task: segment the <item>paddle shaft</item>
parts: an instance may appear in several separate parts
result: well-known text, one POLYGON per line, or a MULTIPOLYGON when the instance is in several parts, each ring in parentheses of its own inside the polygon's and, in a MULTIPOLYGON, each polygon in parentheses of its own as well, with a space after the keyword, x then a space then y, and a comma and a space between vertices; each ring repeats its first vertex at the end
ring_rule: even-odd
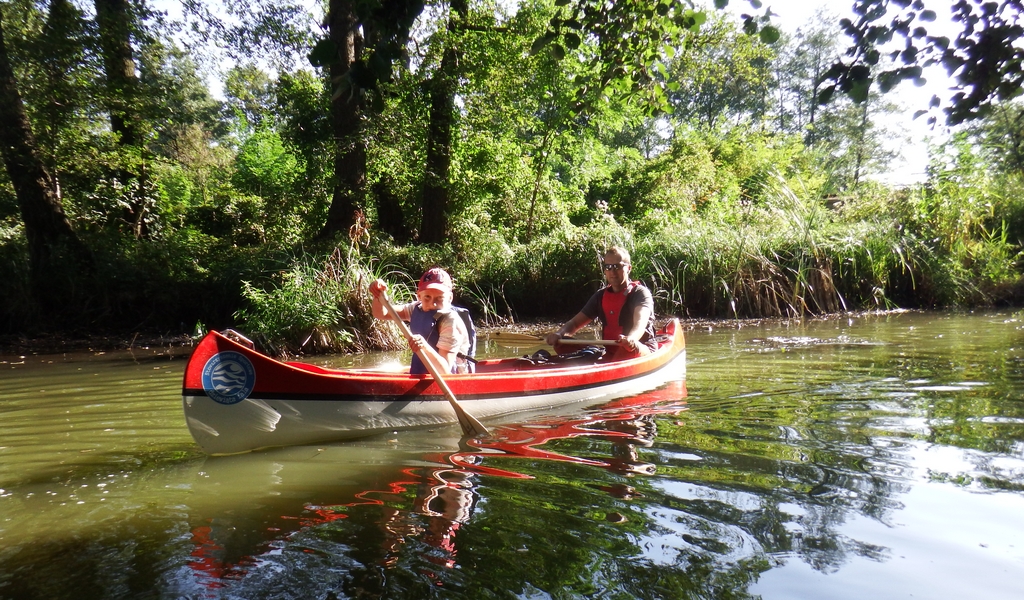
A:
POLYGON ((494 340, 510 342, 519 341, 543 341, 543 338, 535 335, 513 332, 505 332, 500 331, 496 332, 489 333, 489 338, 494 340))
POLYGON ((619 340, 592 340, 586 339, 564 338, 558 339, 558 344, 571 345, 591 345, 616 346, 620 345, 619 340))
MULTIPOLYGON (((464 434, 476 437, 489 435, 487 428, 461 406, 442 375, 433 363, 425 356, 425 352, 416 346, 415 351, 434 379, 436 384, 442 391, 454 410, 464 434)), ((400 318, 385 294, 381 292, 380 297, 381 302, 389 314, 398 325, 405 336, 411 342, 413 335, 406 323, 400 318)))
MULTIPOLYGON (((542 342, 546 339, 534 335, 510 332, 497 332, 491 335, 492 339, 501 342, 515 342, 519 341, 526 342, 542 342)), ((561 338, 558 343, 569 345, 619 345, 618 340, 598 340, 567 338, 561 338)))

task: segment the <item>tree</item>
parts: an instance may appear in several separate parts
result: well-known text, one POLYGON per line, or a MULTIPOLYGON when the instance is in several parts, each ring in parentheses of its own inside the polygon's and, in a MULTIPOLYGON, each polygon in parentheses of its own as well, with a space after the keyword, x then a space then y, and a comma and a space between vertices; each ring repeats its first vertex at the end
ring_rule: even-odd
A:
POLYGON ((390 79, 393 62, 402 56, 413 23, 423 9, 423 0, 385 0, 362 2, 355 0, 330 0, 326 19, 328 35, 313 48, 309 59, 314 65, 328 68, 333 91, 331 104, 332 126, 336 147, 335 156, 335 186, 324 226, 316 236, 320 239, 327 239, 352 227, 362 211, 366 192, 366 141, 363 136, 363 122, 369 94, 377 90, 380 83, 390 79))
POLYGON ((27 54, 35 60, 22 60, 22 71, 33 84, 29 89, 21 88, 25 102, 34 107, 33 131, 41 148, 48 149, 42 158, 53 174, 58 195, 61 191, 57 167, 57 157, 64 153, 66 146, 75 143, 74 138, 84 137, 81 132, 88 129, 87 118, 83 115, 88 111, 89 99, 95 89, 91 82, 90 63, 87 53, 89 32, 81 11, 68 0, 51 0, 46 21, 40 36, 28 42, 27 54), (32 72, 36 65, 40 71, 32 72))
POLYGON ((366 178, 366 154, 365 141, 362 137, 362 126, 365 90, 360 87, 351 75, 362 57, 364 40, 355 4, 352 0, 330 0, 327 18, 329 39, 334 49, 334 55, 329 64, 330 80, 338 84, 331 101, 332 130, 335 143, 334 162, 334 186, 331 202, 324 225, 317 237, 321 239, 328 239, 341 232, 348 230, 355 222, 357 211, 361 210, 364 201, 366 178))
POLYGON ((1024 104, 1020 101, 997 103, 987 115, 975 123, 970 129, 973 136, 980 144, 998 170, 1004 173, 1024 176, 1024 104))
MULTIPOLYGON (((446 40, 440 64, 426 85, 429 98, 429 123, 427 133, 426 166, 422 203, 422 218, 419 238, 422 243, 441 243, 446 239, 448 226, 448 209, 450 198, 449 180, 450 176, 452 145, 452 132, 455 121, 455 98, 459 82, 460 60, 463 53, 455 35, 438 37, 446 40)), ((451 0, 447 29, 452 34, 461 29, 468 10, 468 3, 464 0, 451 0)))
MULTIPOLYGON (((576 75, 581 100, 579 110, 584 110, 589 103, 583 99, 589 96, 591 102, 613 95, 642 101, 655 113, 669 111, 668 93, 676 88, 665 76, 672 50, 686 32, 696 33, 708 19, 706 12, 698 9, 693 1, 657 0, 621 0, 614 2, 599 0, 555 0, 555 6, 562 7, 560 13, 551 19, 549 28, 533 45, 533 53, 547 48, 558 60, 578 49, 585 40, 598 48, 591 56, 589 72, 576 75)), ((780 38, 780 32, 768 22, 770 11, 761 16, 742 14, 743 31, 749 35, 758 34, 762 42, 772 44, 780 38)), ((729 0, 715 0, 715 8, 722 9, 728 5, 729 0)), ((756 9, 761 7, 761 0, 747 0, 756 9)))
POLYGON ((321 200, 329 197, 333 186, 333 154, 335 150, 331 133, 330 93, 324 84, 324 80, 308 70, 300 70, 293 73, 282 73, 274 84, 275 108, 275 129, 292 150, 302 157, 306 174, 295 183, 302 188, 298 194, 307 199, 310 206, 309 214, 303 215, 309 234, 307 239, 321 230, 325 221, 327 207, 321 200))
POLYGON ((787 132, 802 132, 806 145, 813 146, 819 137, 823 127, 828 127, 821 117, 827 122, 829 109, 819 103, 820 95, 826 84, 823 76, 840 56, 840 32, 831 14, 819 11, 808 26, 797 31, 794 37, 781 45, 776 63, 776 85, 779 101, 777 111, 779 130, 787 132))
MULTIPOLYGON (((139 108, 140 95, 139 82, 135 66, 137 58, 132 45, 133 34, 138 28, 139 17, 134 6, 127 0, 95 0, 96 18, 99 46, 107 87, 105 97, 112 131, 118 136, 118 143, 131 157, 143 155, 142 119, 139 108)), ((144 176, 139 165, 132 165, 133 160, 126 159, 116 174, 122 188, 126 190, 124 202, 124 218, 136 238, 144 237, 147 233, 146 221, 149 214, 148 202, 141 190, 145 185, 144 176)), ((144 10, 140 0, 139 9, 144 10)))
POLYGON ((252 63, 230 68, 224 83, 224 92, 227 99, 227 105, 240 123, 240 127, 245 133, 249 133, 258 128, 268 116, 273 114, 274 108, 274 95, 273 84, 269 76, 262 70, 252 63))
POLYGON ((138 82, 135 66, 135 58, 131 42, 132 32, 135 27, 135 16, 128 0, 95 0, 96 18, 99 35, 99 45, 102 56, 108 91, 107 99, 111 130, 120 136, 120 143, 125 146, 137 146, 139 141, 138 82))
POLYGON ((670 81, 678 83, 677 89, 669 93, 674 118, 695 124, 708 131, 727 119, 760 121, 768 112, 771 61, 775 53, 757 38, 742 33, 732 21, 720 16, 703 25, 698 31, 687 36, 672 63, 670 81))
MULTIPOLYGON (((902 81, 923 82, 925 67, 941 65, 956 83, 958 91, 943 110, 947 124, 954 125, 983 116, 996 100, 1008 100, 1021 94, 1024 87, 1024 31, 1024 0, 956 0, 952 6, 953 20, 959 24, 960 30, 955 39, 929 33, 927 25, 936 19, 936 12, 926 8, 922 0, 856 0, 852 6, 857 19, 842 19, 840 25, 853 42, 846 52, 847 59, 836 62, 825 76, 833 83, 823 91, 822 101, 827 101, 837 90, 845 93, 858 102, 866 101, 870 89, 876 84, 882 92, 889 91, 902 81), (871 66, 879 64, 884 52, 899 64, 873 73, 871 66), (902 47, 888 45, 902 39, 902 47)), ((929 109, 940 108, 941 100, 933 96, 929 109)), ((933 123, 938 119, 933 114, 928 121, 933 123)))
POLYGON ((38 300, 47 307, 66 300, 66 294, 54 295, 53 280, 49 278, 51 268, 69 252, 84 265, 89 264, 88 253, 78 238, 65 214, 51 174, 41 159, 28 117, 25 111, 8 55, 3 28, 3 16, 0 10, 0 149, 6 169, 15 189, 28 243, 31 273, 38 300))
POLYGON ((827 156, 825 162, 828 171, 839 189, 851 189, 860 185, 866 176, 882 172, 898 154, 887 147, 885 141, 895 136, 878 125, 878 116, 895 112, 896 107, 878 92, 874 92, 862 103, 845 103, 829 116, 827 130, 820 132, 816 140, 816 148, 827 156))

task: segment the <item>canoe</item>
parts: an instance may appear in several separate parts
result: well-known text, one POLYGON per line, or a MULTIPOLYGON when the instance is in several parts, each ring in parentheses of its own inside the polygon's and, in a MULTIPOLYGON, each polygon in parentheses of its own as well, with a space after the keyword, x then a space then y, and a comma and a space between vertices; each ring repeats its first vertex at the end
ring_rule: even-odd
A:
MULTIPOLYGON (((280 361, 256 351, 248 340, 231 331, 208 333, 197 346, 186 365, 182 394, 187 428, 203 451, 211 455, 234 454, 264 448, 330 442, 398 430, 458 423, 451 405, 430 375, 413 375, 381 369, 329 369, 305 363, 280 361)), ((651 390, 669 381, 685 380, 685 341, 679 322, 673 319, 659 332, 659 349, 648 355, 632 359, 605 362, 592 353, 578 352, 570 359, 531 360, 526 357, 479 360, 475 373, 444 377, 463 409, 478 419, 488 419, 523 411, 536 411, 574 403, 603 401, 651 390)))

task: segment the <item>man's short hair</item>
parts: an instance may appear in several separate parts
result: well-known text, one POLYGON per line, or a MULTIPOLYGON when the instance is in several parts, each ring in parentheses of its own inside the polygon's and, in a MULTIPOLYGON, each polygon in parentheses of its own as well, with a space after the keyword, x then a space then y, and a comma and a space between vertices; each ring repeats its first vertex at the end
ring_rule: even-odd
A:
POLYGON ((605 252, 605 256, 609 254, 613 253, 617 254, 620 258, 622 263, 627 264, 631 264, 631 258, 629 252, 625 248, 618 246, 613 245, 607 248, 605 252))

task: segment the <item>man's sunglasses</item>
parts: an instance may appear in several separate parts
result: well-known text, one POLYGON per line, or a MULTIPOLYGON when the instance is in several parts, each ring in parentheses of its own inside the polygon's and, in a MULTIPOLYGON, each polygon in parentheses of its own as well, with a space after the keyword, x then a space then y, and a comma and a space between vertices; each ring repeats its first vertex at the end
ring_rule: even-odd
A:
POLYGON ((606 271, 618 271, 622 270, 625 265, 621 263, 614 264, 602 264, 603 270, 606 271))

